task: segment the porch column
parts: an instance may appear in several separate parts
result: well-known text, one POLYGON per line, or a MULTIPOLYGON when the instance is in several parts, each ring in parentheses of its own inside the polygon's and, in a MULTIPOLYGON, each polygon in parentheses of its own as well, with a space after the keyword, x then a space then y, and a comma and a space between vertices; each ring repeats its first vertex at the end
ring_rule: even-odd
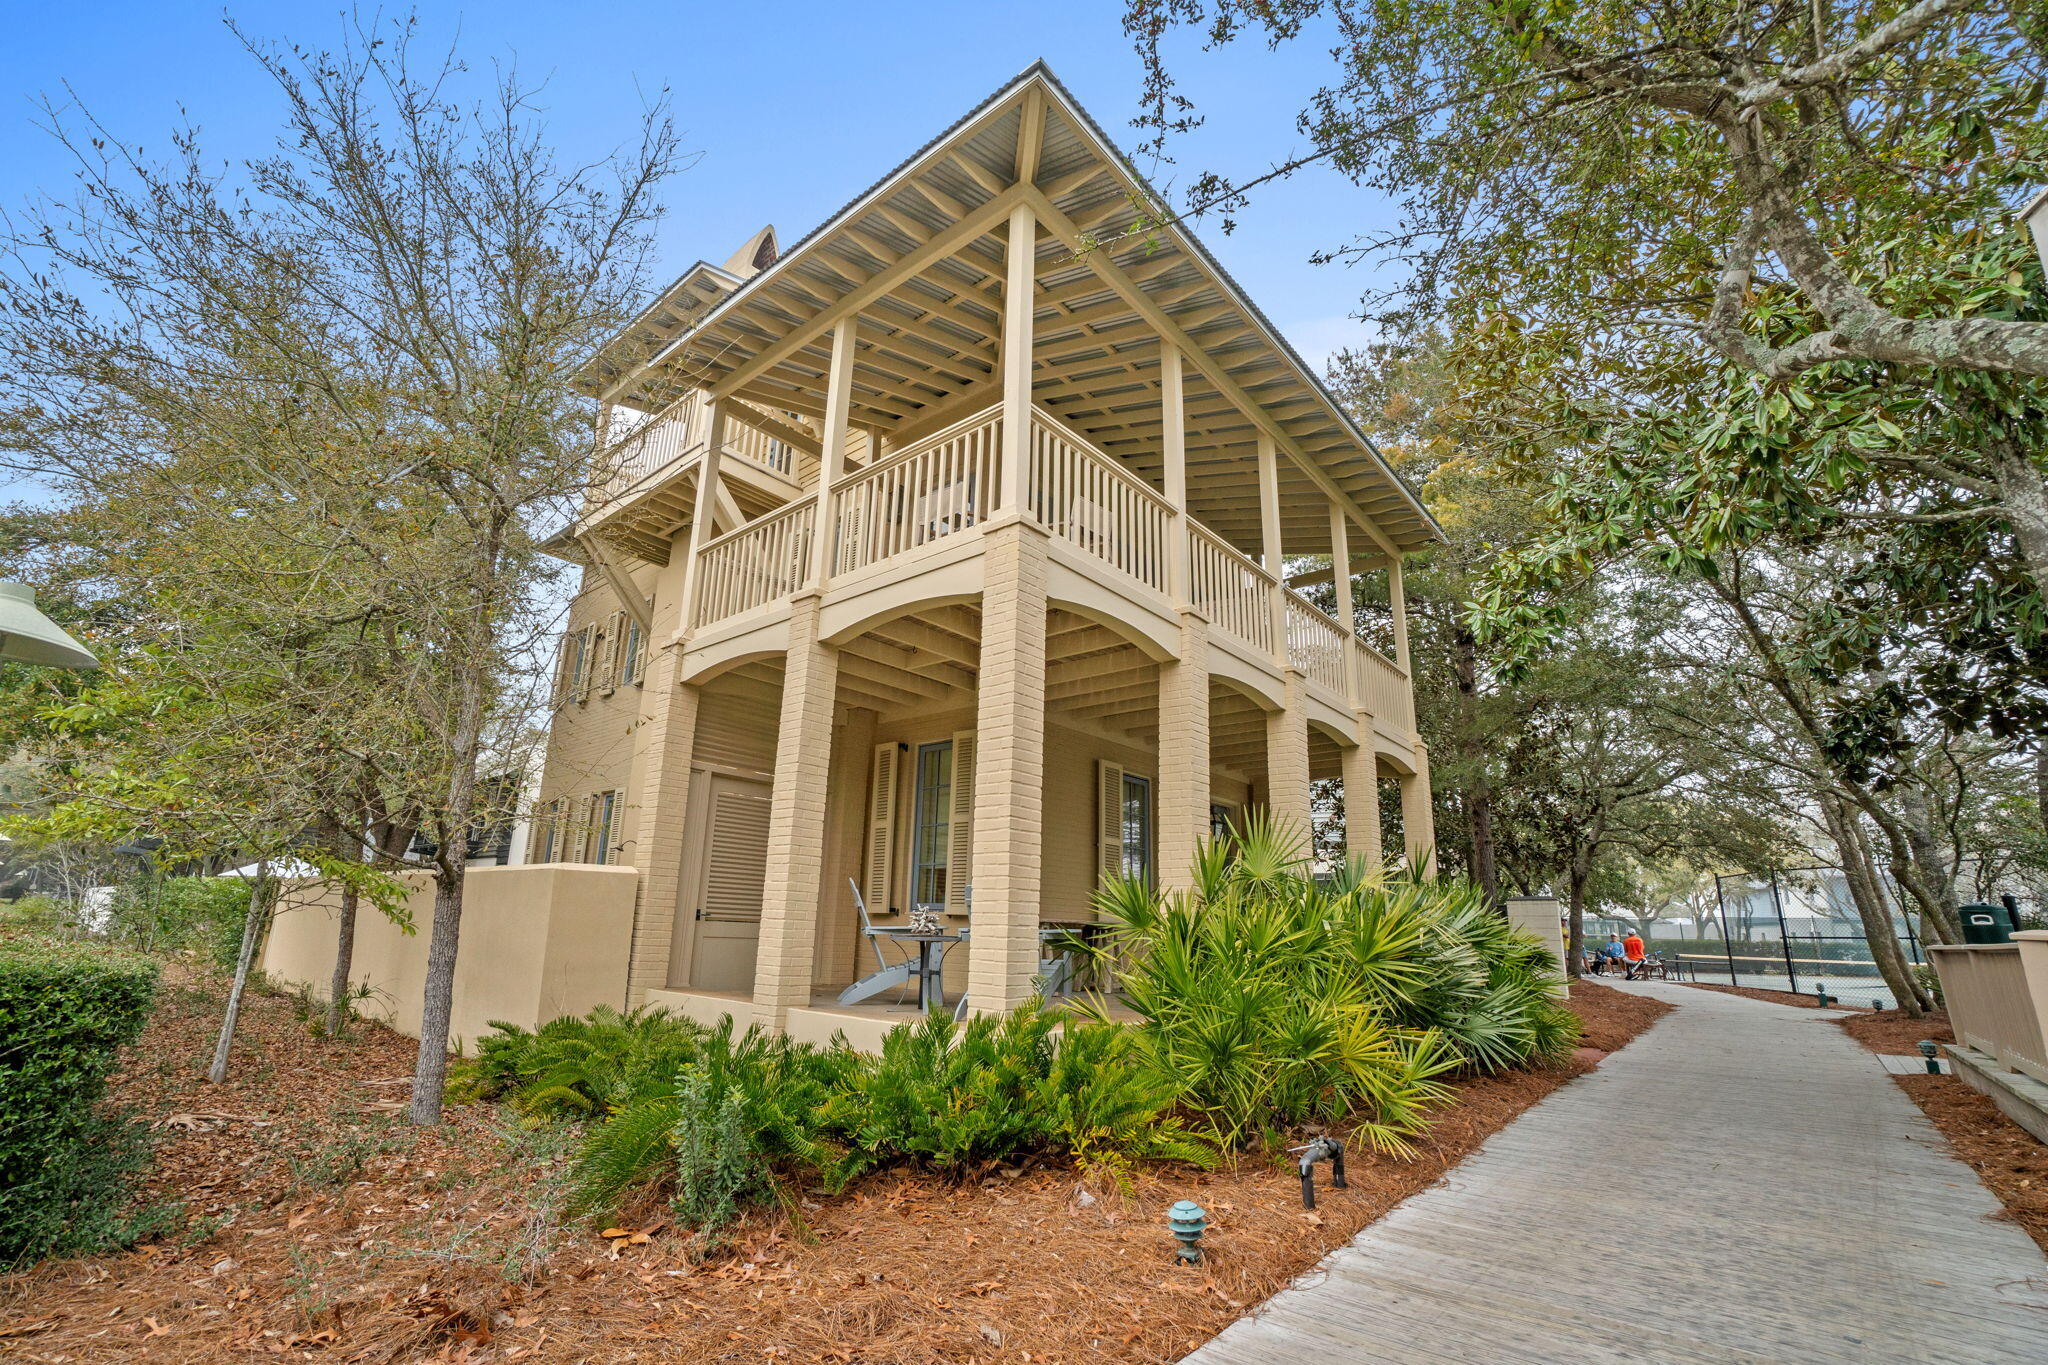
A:
POLYGON ((849 316, 833 326, 822 437, 818 487, 815 491, 814 529, 811 539, 811 561, 806 582, 821 590, 829 580, 838 545, 833 488, 845 472, 858 318, 849 316))
POLYGON ((1346 817, 1345 838, 1347 858, 1368 860, 1375 868, 1382 864, 1385 856, 1381 838, 1381 819, 1377 758, 1374 747, 1372 717, 1361 713, 1359 721, 1359 743, 1342 751, 1342 779, 1346 817))
POLYGON ((644 745, 641 758, 643 776, 632 859, 640 874, 624 1003, 630 1009, 644 1002, 648 990, 666 988, 679 906, 693 754, 700 698, 698 687, 680 681, 683 645, 669 644, 661 647, 648 670, 645 694, 650 713, 639 731, 644 745))
POLYGON ((1433 876, 1435 836, 1429 767, 1426 747, 1418 736, 1413 742, 1416 772, 1402 775, 1400 782, 1404 849, 1409 865, 1433 876))
POLYGON ((1207 620, 1196 611, 1182 610, 1179 658, 1159 666, 1157 831, 1158 885, 1166 889, 1184 889, 1191 884, 1190 872, 1199 844, 1209 835, 1210 779, 1210 706, 1207 620))
POLYGON ((1038 962, 1043 818, 1046 632, 1048 557, 1047 533, 1034 522, 1016 520, 990 529, 983 554, 984 589, 976 727, 969 1002, 977 1012, 1006 1012, 1031 996, 1038 962))
POLYGON ((1257 463, 1262 542, 1262 565, 1274 581, 1270 591, 1270 607, 1274 640, 1274 658, 1285 668, 1289 657, 1285 600, 1285 576, 1277 474, 1278 469, 1277 450, 1272 438, 1262 431, 1257 438, 1257 463))
POLYGON ((789 1009, 810 1003, 818 929, 832 732, 839 651, 820 639, 821 597, 813 591, 792 600, 769 824, 767 859, 753 1004, 756 1019, 773 1033, 784 1030, 789 1009))
POLYGON ((1310 835, 1310 785, 1306 715, 1302 705, 1303 674, 1290 666, 1283 670, 1283 708, 1266 714, 1266 736, 1268 789, 1267 802, 1270 813, 1283 825, 1294 826, 1305 840, 1310 835))
POLYGON ((1329 505, 1333 582, 1336 601, 1336 618, 1347 635, 1344 649, 1343 672, 1347 700, 1355 704, 1362 700, 1359 677, 1356 612, 1352 588, 1351 563, 1347 519, 1341 507, 1333 500, 1329 505))
POLYGON ((1026 466, 1030 445, 1031 377, 1035 303, 1033 293, 1035 286, 1036 219, 1029 205, 1021 202, 1011 210, 1008 222, 1000 365, 1002 384, 1001 465, 995 515, 1023 511, 1025 503, 1026 466))
MULTIPOLYGON (((1164 494, 1173 511, 1169 528, 1166 585, 1169 599, 1184 610, 1190 603, 1191 564, 1187 504, 1185 445, 1186 428, 1182 360, 1178 348, 1162 339, 1160 346, 1160 372, 1164 494)), ((1184 647, 1182 657, 1189 658, 1184 647)))
POLYGON ((1409 674, 1412 688, 1412 677, 1405 592, 1401 558, 1393 554, 1388 561, 1390 603, 1395 651, 1395 661, 1402 671, 1409 674))
POLYGON ((724 403, 714 400, 707 405, 705 448, 699 464, 697 486, 682 585, 679 595, 680 609, 674 639, 685 640, 694 628, 700 585, 700 562, 702 545, 714 537, 712 524, 720 480, 721 451, 726 419, 724 403))

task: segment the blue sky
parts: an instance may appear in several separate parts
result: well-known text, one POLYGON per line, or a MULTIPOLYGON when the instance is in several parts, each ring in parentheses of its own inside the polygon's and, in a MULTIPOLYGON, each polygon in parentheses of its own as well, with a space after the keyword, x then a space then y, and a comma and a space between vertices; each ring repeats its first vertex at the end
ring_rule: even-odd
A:
MULTIPOLYGON (((658 271, 665 279, 699 257, 720 261, 766 221, 789 243, 1033 59, 1042 56, 1114 137, 1131 147, 1141 74, 1114 0, 960 4, 731 3, 712 5, 614 0, 586 6, 513 0, 478 6, 427 0, 419 6, 426 34, 439 44, 458 34, 470 62, 515 59, 528 79, 546 77, 552 134, 568 156, 597 156, 631 134, 643 92, 669 87, 686 144, 702 158, 670 184, 658 271)), ((101 0, 88 23, 69 5, 0 0, 0 203, 12 208, 42 190, 64 191, 70 173, 63 154, 37 126, 37 98, 67 99, 66 86, 119 136, 159 148, 184 109, 223 159, 262 152, 276 124, 276 97, 224 28, 219 4, 181 0, 101 0)), ((1359 270, 1309 264, 1309 256, 1385 219, 1387 204, 1327 172, 1309 172, 1262 192, 1231 238, 1209 225, 1200 232, 1246 289, 1312 361, 1367 335, 1350 314, 1366 281, 1359 270)), ((1300 43, 1276 53, 1245 43, 1213 56, 1180 42, 1183 89, 1202 104, 1209 126, 1182 143, 1168 179, 1211 168, 1242 176, 1302 149, 1292 116, 1329 65, 1320 44, 1300 43)), ((251 31, 305 45, 331 44, 340 29, 339 2, 228 5, 251 31)))

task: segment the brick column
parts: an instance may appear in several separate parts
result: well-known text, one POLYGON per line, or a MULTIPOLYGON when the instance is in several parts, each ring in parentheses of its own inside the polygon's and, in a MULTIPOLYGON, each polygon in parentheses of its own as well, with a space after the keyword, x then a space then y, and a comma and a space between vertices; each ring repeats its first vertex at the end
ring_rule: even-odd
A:
POLYGON ((641 732, 644 747, 640 756, 642 783, 632 860, 641 873, 635 915, 625 1003, 629 1009, 643 1003, 649 990, 668 987, 678 907, 700 693, 694 685, 676 681, 681 669, 683 646, 674 644, 661 648, 648 669, 645 695, 649 710, 641 732))
POLYGON ((1043 822, 1047 562, 1047 534, 1034 523, 1018 521, 992 527, 987 534, 976 730, 969 997, 971 1007, 980 1012, 1004 1012, 1030 997, 1037 968, 1043 822))
POLYGON ((1381 816, 1377 764, 1371 716, 1361 715, 1359 723, 1360 743, 1342 752, 1342 774, 1346 819, 1346 854, 1351 859, 1367 859, 1375 868, 1383 864, 1385 853, 1381 838, 1381 816))
POLYGON ((1182 611, 1179 659, 1160 665, 1158 716, 1159 730, 1157 835, 1159 886, 1169 889, 1184 889, 1191 884, 1190 872, 1199 843, 1209 835, 1211 750, 1207 622, 1198 612, 1182 611))
POLYGON ((1428 758, 1425 744, 1418 738, 1414 740, 1415 772, 1400 778, 1404 850, 1410 864, 1433 875, 1435 836, 1428 758))
POLYGON ((771 1031, 782 1032, 790 1008, 808 1005, 812 988, 818 926, 838 651, 819 639, 821 598, 813 592, 793 599, 778 735, 754 999, 754 1017, 771 1031))
POLYGON ((1310 834, 1310 788, 1307 722, 1301 703, 1303 674, 1292 666, 1283 670, 1283 708, 1266 716, 1268 809, 1278 822, 1291 828, 1306 843, 1310 834))

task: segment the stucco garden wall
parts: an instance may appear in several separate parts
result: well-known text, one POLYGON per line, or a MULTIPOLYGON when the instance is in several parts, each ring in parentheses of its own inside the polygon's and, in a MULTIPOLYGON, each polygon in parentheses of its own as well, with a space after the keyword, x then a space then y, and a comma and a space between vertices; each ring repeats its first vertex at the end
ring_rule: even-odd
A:
MULTIPOLYGON (((584 1013, 601 1002, 620 1006, 624 1001, 637 873, 633 868, 576 864, 473 868, 467 875, 451 1028, 455 1042, 465 1045, 500 1020, 530 1028, 561 1015, 584 1013)), ((352 981, 372 990, 356 1009, 410 1036, 417 1036, 434 898, 431 881, 423 874, 405 874, 415 888, 408 901, 414 933, 407 933, 371 906, 362 906, 356 926, 352 981)), ((325 996, 334 961, 337 898, 330 892, 316 898, 288 897, 268 935, 261 967, 273 980, 325 996)))

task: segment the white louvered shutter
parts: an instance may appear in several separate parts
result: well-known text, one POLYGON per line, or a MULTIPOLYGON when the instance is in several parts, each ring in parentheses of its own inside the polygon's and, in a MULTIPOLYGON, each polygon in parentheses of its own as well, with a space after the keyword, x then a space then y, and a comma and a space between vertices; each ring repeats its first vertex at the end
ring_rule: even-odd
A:
POLYGON ((622 610, 613 612, 607 619, 604 629, 604 668, 602 689, 608 695, 625 681, 626 613, 622 610))
POLYGON ((976 743, 976 731, 963 729, 953 735, 948 841, 948 866, 945 907, 949 913, 965 914, 970 910, 966 892, 971 884, 976 743))
POLYGON ((1120 765, 1104 760, 1097 760, 1097 798, 1098 886, 1123 872, 1123 839, 1122 814, 1124 769, 1120 765))
POLYGON ((873 757, 868 828, 863 859, 862 894, 871 915, 888 912, 892 882, 898 785, 900 781, 901 754, 896 743, 876 744, 873 757))

